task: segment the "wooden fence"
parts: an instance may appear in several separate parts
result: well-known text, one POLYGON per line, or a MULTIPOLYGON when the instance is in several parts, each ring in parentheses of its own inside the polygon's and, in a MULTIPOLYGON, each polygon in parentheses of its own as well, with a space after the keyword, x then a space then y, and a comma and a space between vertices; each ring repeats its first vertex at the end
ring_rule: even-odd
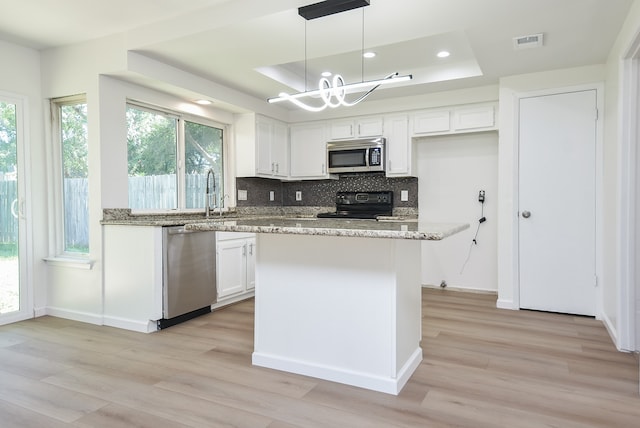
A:
POLYGON ((17 181, 13 180, 0 180, 0 243, 17 243, 18 225, 17 219, 14 215, 14 212, 17 216, 18 205, 17 207, 17 181))
MULTIPOLYGON (((66 246, 79 248, 88 247, 89 238, 88 233, 88 179, 76 178, 64 179, 65 232, 66 246)), ((168 175, 129 177, 129 206, 138 209, 169 209, 176 208, 176 175, 168 175)), ((11 181, 0 181, 0 243, 16 243, 18 234, 18 222, 12 212, 12 204, 17 198, 16 180, 11 181)), ((195 208, 204 207, 206 183, 206 174, 187 174, 186 179, 186 208, 195 208)), ((216 173, 216 183, 220 182, 220 176, 216 173)), ((13 211, 17 213, 18 206, 13 206, 13 211)))

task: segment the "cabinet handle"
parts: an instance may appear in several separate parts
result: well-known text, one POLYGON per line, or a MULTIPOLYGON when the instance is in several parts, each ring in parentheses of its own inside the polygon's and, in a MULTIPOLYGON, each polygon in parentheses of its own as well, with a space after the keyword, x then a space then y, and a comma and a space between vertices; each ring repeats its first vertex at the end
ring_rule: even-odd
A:
POLYGON ((279 173, 279 163, 275 163, 275 172, 278 173, 279 173))
POLYGON ((322 173, 324 176, 325 172, 325 165, 323 162, 322 167, 322 173))
POLYGON ((250 243, 252 244, 249 244, 249 255, 253 255, 253 250, 254 244, 250 243))
POLYGON ((247 252, 246 254, 246 245, 247 244, 243 245, 242 250, 243 250, 242 253, 243 256, 246 256, 247 252))

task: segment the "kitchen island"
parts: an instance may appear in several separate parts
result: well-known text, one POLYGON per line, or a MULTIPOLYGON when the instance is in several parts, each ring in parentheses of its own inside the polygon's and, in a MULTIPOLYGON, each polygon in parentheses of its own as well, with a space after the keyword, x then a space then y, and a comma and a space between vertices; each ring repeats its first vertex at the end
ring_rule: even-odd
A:
POLYGON ((254 365, 296 373, 392 394, 398 394, 422 360, 421 337, 421 299, 420 270, 421 240, 440 240, 468 228, 468 224, 439 224, 397 220, 388 221, 273 217, 190 223, 186 229, 257 233, 254 350, 252 360, 254 365))

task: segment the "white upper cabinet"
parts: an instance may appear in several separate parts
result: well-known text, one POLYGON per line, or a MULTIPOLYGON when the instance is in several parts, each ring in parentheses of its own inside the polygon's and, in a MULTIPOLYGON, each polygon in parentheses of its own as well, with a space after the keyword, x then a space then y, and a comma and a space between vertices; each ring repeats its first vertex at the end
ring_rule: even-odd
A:
POLYGON ((450 110, 445 110, 439 111, 428 111, 415 113, 413 116, 413 134, 428 134, 449 132, 451 128, 450 119, 450 110))
POLYGON ((497 107, 496 103, 482 104, 450 107, 445 109, 437 109, 414 112, 411 116, 411 128, 413 136, 450 134, 457 133, 471 132, 493 130, 497 129, 497 107))
POLYGON ((409 119, 407 114, 402 115, 391 115, 384 118, 384 126, 386 142, 386 151, 387 155, 386 168, 386 177, 410 176, 416 174, 413 159, 412 140, 409 134, 409 119))
POLYGON ((256 154, 256 175, 261 176, 284 178, 288 177, 289 169, 288 156, 287 125, 283 122, 260 116, 256 116, 256 136, 255 140, 256 154))
POLYGON ((290 126, 290 148, 291 162, 290 177, 297 179, 317 179, 328 178, 326 162, 326 124, 321 122, 315 123, 298 124, 290 126))
POLYGON ((344 120, 332 121, 329 125, 330 139, 334 140, 360 138, 379 136, 383 135, 383 117, 365 117, 367 118, 348 119, 344 120))
POLYGON ((493 105, 464 108, 459 108, 454 111, 453 122, 453 126, 456 131, 466 131, 471 130, 491 128, 495 127, 495 110, 493 105))

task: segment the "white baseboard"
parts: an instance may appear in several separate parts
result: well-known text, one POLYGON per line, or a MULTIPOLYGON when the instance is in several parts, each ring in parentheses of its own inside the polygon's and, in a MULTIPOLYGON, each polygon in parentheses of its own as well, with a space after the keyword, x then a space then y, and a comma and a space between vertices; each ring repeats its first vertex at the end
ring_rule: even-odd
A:
POLYGON ((500 309, 516 310, 520 309, 514 305, 514 301, 510 299, 498 299, 496 303, 496 307, 500 309))
MULTIPOLYGON (((45 310, 46 313, 39 315, 48 315, 61 318, 93 324, 98 325, 103 325, 103 319, 102 315, 90 313, 59 308, 53 307, 46 307, 45 310)), ((41 312, 42 308, 37 311, 41 312)))
POLYGON ((41 317, 47 315, 47 308, 45 307, 41 307, 39 308, 34 308, 34 317, 41 317))
POLYGON ((611 320, 606 313, 602 312, 598 318, 602 321, 614 344, 619 351, 625 351, 620 346, 618 341, 617 328, 611 320))
POLYGON ((389 394, 398 395, 422 360, 422 349, 418 347, 394 377, 387 377, 375 374, 352 371, 341 368, 319 365, 314 362, 295 360, 277 355, 254 352, 251 357, 253 365, 299 374, 349 385, 389 394))
POLYGON ((496 290, 487 289, 471 288, 451 286, 441 287, 438 285, 422 284, 422 288, 441 289, 453 291, 457 291, 474 293, 485 294, 491 294, 498 295, 496 290))
POLYGON ((104 325, 143 333, 149 333, 157 331, 157 323, 151 320, 145 321, 135 320, 116 317, 106 316, 103 320, 104 325))

